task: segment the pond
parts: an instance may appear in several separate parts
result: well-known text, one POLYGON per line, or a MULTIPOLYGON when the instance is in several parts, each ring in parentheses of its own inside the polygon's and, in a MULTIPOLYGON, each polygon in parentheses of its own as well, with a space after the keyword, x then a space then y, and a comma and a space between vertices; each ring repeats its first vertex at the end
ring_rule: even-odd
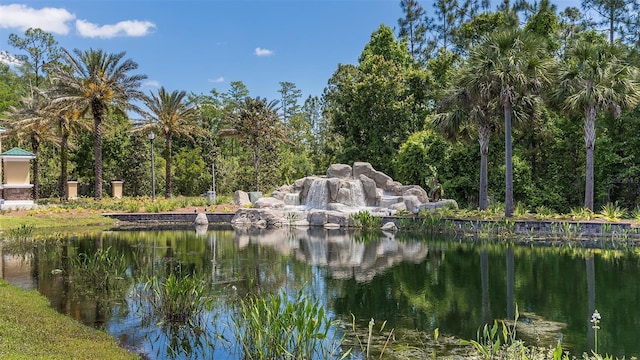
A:
POLYGON ((114 231, 55 239, 36 247, 4 244, 0 258, 0 275, 6 280, 27 289, 36 289, 50 300, 52 307, 88 325, 107 330, 123 345, 151 359, 237 359, 239 351, 230 339, 230 317, 235 301, 252 293, 284 290, 288 295, 301 291, 318 300, 330 316, 344 324, 334 335, 356 338, 351 325, 366 333, 370 319, 374 319, 376 332, 385 320, 386 326, 380 334, 384 341, 394 331, 391 347, 428 347, 437 328, 441 338, 455 339, 438 348, 439 354, 467 351, 458 344, 458 339, 475 339, 479 327, 494 320, 512 319, 518 314, 517 334, 530 344, 553 345, 559 340, 575 355, 593 350, 595 338, 590 317, 596 308, 602 317, 597 335, 599 352, 628 357, 640 355, 636 332, 640 326, 640 254, 636 249, 622 250, 585 249, 571 246, 555 247, 518 246, 504 242, 477 242, 431 236, 380 234, 366 236, 342 229, 309 228, 250 231, 230 230, 158 230, 114 231), (164 278, 175 272, 196 274, 207 280, 211 304, 201 317, 199 327, 171 326, 142 315, 147 304, 139 297, 146 280, 153 277, 164 278), (126 267, 108 293, 100 292, 90 274, 72 270, 78 259, 101 250, 116 254, 125 261, 126 267))

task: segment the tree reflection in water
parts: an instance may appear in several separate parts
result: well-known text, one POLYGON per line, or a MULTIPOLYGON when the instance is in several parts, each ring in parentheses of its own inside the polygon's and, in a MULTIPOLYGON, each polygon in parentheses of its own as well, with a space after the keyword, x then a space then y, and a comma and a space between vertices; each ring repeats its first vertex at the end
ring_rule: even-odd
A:
MULTIPOLYGON (((599 350, 629 357, 640 353, 640 346, 635 337, 640 316, 636 301, 640 295, 640 257, 637 251, 593 250, 570 248, 522 247, 500 243, 481 244, 454 239, 380 233, 372 235, 343 230, 286 228, 277 230, 239 231, 148 230, 107 232, 53 240, 33 246, 3 244, 0 267, 3 278, 29 289, 35 289, 49 298, 54 308, 88 324, 106 329, 125 345, 155 358, 234 358, 227 325, 233 305, 228 294, 240 297, 283 290, 290 294, 302 290, 318 299, 332 317, 349 324, 353 313, 359 327, 365 330, 372 317, 378 325, 387 320, 387 329, 395 329, 396 341, 415 329, 430 335, 437 327, 441 335, 473 340, 479 325, 513 317, 516 303, 525 326, 554 322, 564 325, 550 339, 562 338, 566 347, 576 354, 593 348, 592 329, 588 320, 596 306, 603 319, 598 335, 599 350), (208 284, 208 296, 216 300, 204 312, 204 327, 162 326, 153 321, 142 323, 135 290, 148 277, 166 278, 179 269, 202 276, 208 284), (74 271, 72 262, 82 254, 94 254, 107 248, 127 263, 121 289, 104 295, 82 282, 82 272, 74 271)), ((415 337, 417 346, 425 346, 423 338, 415 337)))

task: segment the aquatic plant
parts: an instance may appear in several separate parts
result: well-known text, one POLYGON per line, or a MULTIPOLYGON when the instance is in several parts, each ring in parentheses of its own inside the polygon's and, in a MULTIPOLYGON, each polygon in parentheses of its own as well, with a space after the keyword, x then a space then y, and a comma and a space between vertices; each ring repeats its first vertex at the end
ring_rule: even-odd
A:
MULTIPOLYGON (((371 318, 368 324, 366 336, 366 341, 363 341, 360 336, 358 330, 356 326, 356 318, 352 313, 352 330, 356 341, 355 341, 360 350, 363 354, 365 359, 370 359, 371 355, 374 345, 372 341, 377 334, 374 334, 375 322, 373 318, 371 318)), ((383 321, 379 329, 376 331, 383 336, 384 342, 381 349, 379 349, 379 358, 381 359, 391 340, 394 336, 394 330, 392 329, 385 335, 384 330, 387 322, 383 321)))
POLYGON ((300 292, 292 299, 282 290, 279 294, 267 293, 251 296, 238 300, 235 313, 231 315, 230 329, 236 344, 242 352, 241 358, 249 360, 266 359, 301 359, 330 358, 337 352, 341 339, 333 338, 337 324, 329 318, 321 304, 300 292))
POLYGON ((116 292, 123 288, 123 281, 128 276, 126 274, 128 267, 124 254, 119 254, 110 247, 106 249, 98 249, 94 254, 80 253, 78 256, 71 259, 71 268, 74 276, 81 285, 95 294, 102 294, 116 292))
POLYGON ((381 225, 381 218, 373 216, 369 211, 362 210, 357 212, 350 215, 350 220, 354 227, 359 228, 365 230, 370 230, 379 229, 381 225))
POLYGON ((154 277, 147 280, 141 290, 140 299, 148 301, 149 305, 149 314, 152 318, 156 319, 159 324, 177 324, 200 325, 201 318, 204 311, 210 303, 211 299, 208 295, 207 288, 207 284, 204 278, 189 274, 183 274, 179 271, 172 273, 164 279, 154 277))
POLYGON ((7 232, 7 236, 6 234, 7 239, 17 241, 23 241, 31 239, 33 235, 34 229, 35 228, 31 225, 22 224, 18 227, 10 228, 7 232))

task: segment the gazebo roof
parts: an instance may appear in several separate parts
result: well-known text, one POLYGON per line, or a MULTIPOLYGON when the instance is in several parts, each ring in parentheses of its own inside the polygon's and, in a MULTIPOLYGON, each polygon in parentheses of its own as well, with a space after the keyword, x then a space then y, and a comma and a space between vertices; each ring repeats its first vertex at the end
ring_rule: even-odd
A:
POLYGON ((0 155, 0 156, 5 157, 20 157, 31 158, 35 158, 35 154, 17 147, 15 147, 1 154, 0 155))

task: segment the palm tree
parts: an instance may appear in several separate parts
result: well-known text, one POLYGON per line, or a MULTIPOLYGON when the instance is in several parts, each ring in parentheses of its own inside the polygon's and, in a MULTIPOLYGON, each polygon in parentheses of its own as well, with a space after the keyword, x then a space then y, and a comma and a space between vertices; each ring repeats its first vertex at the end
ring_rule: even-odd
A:
POLYGON ((431 122, 450 139, 462 137, 471 138, 476 132, 479 142, 481 159, 479 199, 479 210, 486 210, 488 205, 488 166, 487 162, 489 145, 491 135, 499 126, 496 120, 496 112, 495 103, 492 98, 483 97, 483 93, 476 88, 466 87, 475 70, 463 65, 453 77, 454 82, 446 92, 445 96, 439 104, 440 108, 448 111, 436 114, 431 122))
POLYGON ((582 114, 584 118, 584 131, 586 150, 586 171, 584 207, 593 211, 594 205, 594 153, 596 134, 595 122, 598 111, 603 108, 611 111, 618 117, 622 108, 634 107, 640 100, 640 86, 638 82, 638 69, 624 64, 619 59, 617 49, 609 44, 602 38, 594 34, 588 35, 574 44, 568 53, 568 60, 564 61, 559 76, 559 84, 553 96, 560 102, 563 109, 575 114, 582 114))
POLYGON ((281 126, 277 111, 278 100, 267 101, 267 99, 246 97, 244 101, 238 102, 236 111, 230 112, 227 119, 230 124, 231 128, 219 131, 219 136, 236 136, 242 138, 243 142, 251 149, 253 157, 254 177, 256 191, 260 191, 260 186, 261 182, 260 175, 262 152, 266 145, 287 141, 287 137, 284 130, 281 126))
POLYGON ((146 79, 146 75, 130 75, 129 72, 137 69, 138 64, 130 59, 123 60, 125 53, 123 52, 114 54, 92 49, 82 52, 76 48, 72 53, 63 48, 63 64, 53 66, 51 74, 59 96, 53 103, 63 103, 76 108, 81 116, 90 111, 94 121, 93 129, 95 140, 94 146, 95 170, 94 198, 99 201, 102 197, 102 125, 107 112, 110 107, 117 111, 138 110, 130 101, 138 99, 144 99, 144 94, 138 90, 142 80, 146 79))
POLYGON ((10 107, 8 113, 9 117, 12 121, 8 130, 19 138, 28 138, 31 144, 31 150, 36 156, 33 161, 32 173, 33 181, 33 187, 32 192, 34 200, 38 200, 40 195, 39 182, 39 163, 38 154, 40 146, 43 141, 51 141, 54 137, 51 124, 45 108, 47 101, 46 97, 36 89, 32 89, 30 95, 19 100, 19 105, 10 107))
MULTIPOLYGON (((58 181, 58 193, 61 199, 68 200, 68 189, 66 185, 68 181, 68 173, 69 151, 72 147, 70 138, 75 129, 81 128, 90 130, 91 126, 86 117, 81 117, 79 111, 72 106, 68 106, 62 103, 58 103, 50 102, 45 110, 51 120, 55 122, 55 125, 59 138, 56 142, 60 148, 60 173, 58 181)), ((54 93, 51 95, 55 97, 54 93)))
POLYGON ((483 99, 493 99, 502 110, 504 114, 505 148, 505 217, 510 217, 513 212, 513 178, 512 155, 512 119, 515 115, 517 120, 523 120, 527 118, 527 113, 536 108, 541 99, 538 95, 543 87, 551 83, 552 63, 543 41, 534 35, 527 33, 521 29, 509 29, 492 33, 486 36, 483 41, 471 50, 467 63, 470 73, 466 80, 466 87, 483 99))
POLYGON ((193 121, 197 108, 192 101, 187 99, 187 95, 185 91, 175 91, 168 93, 164 87, 160 87, 157 94, 151 93, 149 97, 144 101, 149 110, 145 116, 150 122, 138 130, 154 130, 164 136, 165 142, 165 153, 166 165, 165 169, 166 181, 166 186, 165 197, 172 197, 172 163, 171 158, 173 136, 181 135, 193 140, 192 135, 196 134, 206 136, 206 131, 200 127, 193 121))

